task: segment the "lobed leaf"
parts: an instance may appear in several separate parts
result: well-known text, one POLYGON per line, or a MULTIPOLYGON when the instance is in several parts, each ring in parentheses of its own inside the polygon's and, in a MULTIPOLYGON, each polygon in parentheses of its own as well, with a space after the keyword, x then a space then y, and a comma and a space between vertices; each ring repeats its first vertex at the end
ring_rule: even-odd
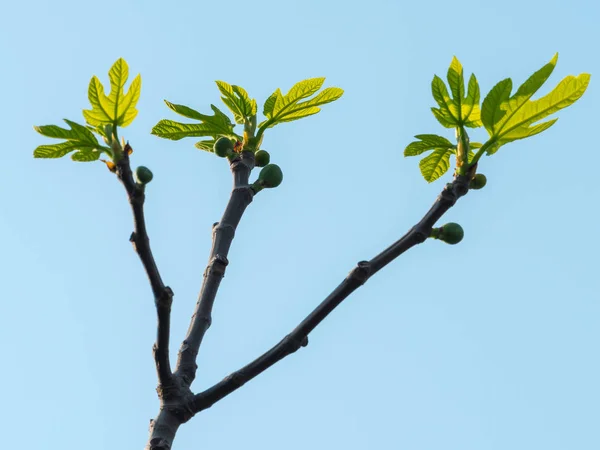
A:
POLYGON ((280 89, 277 89, 265 102, 263 108, 263 115, 266 117, 272 117, 273 110, 278 97, 282 97, 282 95, 280 89))
POLYGON ((37 147, 34 151, 34 158, 60 158, 74 151, 77 151, 72 156, 73 161, 94 161, 98 159, 103 151, 110 152, 109 148, 99 144, 93 133, 86 127, 66 119, 63 119, 72 129, 66 129, 55 125, 35 126, 34 129, 39 133, 47 137, 67 140, 57 144, 42 145, 37 147))
POLYGON ((464 126, 475 128, 481 127, 483 124, 481 120, 481 112, 479 104, 480 100, 480 89, 476 78, 474 74, 471 74, 468 85, 468 88, 466 97, 463 101, 461 112, 465 121, 464 126))
POLYGON ((320 90, 324 82, 325 78, 320 77, 304 80, 297 83, 292 87, 286 95, 282 95, 280 89, 277 89, 266 101, 263 108, 263 114, 269 119, 258 125, 262 129, 270 128, 280 123, 289 122, 303 118, 312 115, 317 114, 320 110, 319 106, 339 99, 343 94, 343 90, 336 87, 325 88, 314 97, 305 101, 300 101, 310 97, 320 90))
POLYGON ((450 155, 454 153, 456 148, 449 140, 441 136, 430 134, 415 135, 418 140, 410 143, 404 150, 404 156, 416 156, 429 151, 433 151, 431 154, 425 157, 420 161, 419 166, 422 174, 426 181, 430 182, 434 181, 447 172, 449 165, 450 155))
MULTIPOLYGON (((441 136, 430 134, 415 135, 418 140, 410 143, 404 150, 404 156, 417 156, 429 151, 433 151, 431 154, 425 157, 420 161, 419 166, 422 174, 426 181, 433 182, 447 172, 450 166, 450 155, 456 155, 456 145, 447 139, 441 136)), ((482 147, 482 143, 473 142, 470 145, 468 156, 469 163, 475 155, 471 149, 482 147)))
POLYGON ((493 154, 503 145, 514 140, 523 139, 541 133, 553 125, 558 119, 554 119, 534 125, 535 123, 556 112, 571 105, 581 97, 587 88, 591 75, 584 73, 576 77, 571 75, 566 77, 548 94, 537 100, 530 99, 547 80, 553 71, 559 54, 555 54, 551 61, 533 74, 519 87, 511 97, 512 83, 510 79, 502 80, 490 91, 484 100, 482 107, 482 121, 493 143, 487 150, 487 154, 493 154))
POLYGON ((255 99, 250 99, 248 94, 241 86, 231 85, 223 81, 216 81, 217 86, 222 95, 221 99, 234 115, 235 122, 239 124, 244 124, 253 116, 257 114, 257 105, 255 99))
POLYGON ((225 136, 237 139, 242 139, 233 132, 234 125, 226 114, 225 114, 215 106, 211 105, 214 115, 205 115, 189 107, 172 103, 165 100, 166 105, 175 112, 185 117, 200 121, 201 123, 186 124, 169 120, 160 120, 153 128, 151 133, 160 137, 173 140, 179 140, 186 137, 196 137, 207 136, 215 139, 221 136, 225 136))
POLYGON ((421 135, 416 135, 415 138, 419 139, 419 141, 415 141, 409 144, 406 148, 404 152, 404 156, 416 156, 433 149, 446 149, 454 147, 454 146, 450 141, 443 137, 437 135, 427 134, 423 134, 421 135))
POLYGON ((443 80, 436 75, 433 79, 431 84, 432 94, 439 108, 432 108, 432 112, 440 124, 447 128, 453 128, 463 126, 474 128, 482 126, 480 115, 481 114, 479 106, 480 95, 479 86, 476 78, 472 73, 469 79, 468 88, 466 94, 464 82, 463 67, 457 58, 453 57, 447 73, 448 84, 452 93, 452 98, 443 80))
POLYGON ((452 60, 449 68, 447 73, 447 77, 448 83, 452 92, 453 100, 455 106, 458 111, 462 111, 462 105, 465 94, 464 84, 463 69, 461 64, 455 55, 452 60))
POLYGON ((93 76, 90 82, 88 90, 88 97, 92 106, 92 110, 84 110, 83 114, 88 124, 94 127, 110 124, 111 125, 125 127, 129 125, 137 115, 136 105, 140 95, 141 89, 141 76, 138 74, 131 84, 127 93, 124 93, 124 87, 129 75, 128 65, 122 57, 114 63, 109 72, 109 77, 111 90, 108 96, 105 95, 104 88, 102 84, 96 76, 93 76))
POLYGON ((451 152, 443 149, 435 149, 432 153, 424 158, 418 163, 422 174, 426 181, 430 183, 437 179, 447 172, 450 166, 450 158, 451 152))

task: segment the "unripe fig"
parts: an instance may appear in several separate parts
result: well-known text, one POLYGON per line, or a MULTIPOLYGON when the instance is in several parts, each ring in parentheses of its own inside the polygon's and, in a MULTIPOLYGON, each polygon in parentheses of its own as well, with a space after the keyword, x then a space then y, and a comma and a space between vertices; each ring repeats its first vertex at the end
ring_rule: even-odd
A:
POLYGON ((150 182, 153 178, 153 173, 147 167, 143 166, 138 166, 135 173, 137 179, 139 183, 144 185, 150 182))
POLYGON ((233 152, 234 148, 234 144, 229 138, 225 137, 220 137, 215 143, 213 147, 215 153, 220 157, 226 157, 233 152))
POLYGON ((258 182, 263 186, 268 188, 272 188, 276 187, 281 184, 283 179, 283 175, 281 170, 279 166, 274 164, 267 164, 261 171, 258 178, 258 182))
POLYGON ((480 173, 477 173, 471 181, 469 185, 470 190, 471 189, 479 189, 483 188, 486 184, 487 180, 486 176, 480 173))
POLYGON ((464 235, 464 230, 459 224, 455 223, 447 223, 439 229, 438 239, 452 245, 459 243, 463 239, 464 235))
POLYGON ((258 167, 263 167, 270 163, 270 156, 268 152, 264 150, 260 150, 255 153, 255 165, 258 167))

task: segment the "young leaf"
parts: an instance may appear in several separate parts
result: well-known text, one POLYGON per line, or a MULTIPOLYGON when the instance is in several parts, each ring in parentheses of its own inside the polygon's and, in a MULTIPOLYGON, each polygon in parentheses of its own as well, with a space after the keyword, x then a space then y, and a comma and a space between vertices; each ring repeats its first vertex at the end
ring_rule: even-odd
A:
POLYGON ((461 111, 461 114, 465 121, 464 126, 472 128, 477 128, 482 126, 481 116, 481 112, 479 104, 480 100, 480 89, 476 78, 474 74, 471 74, 468 85, 467 95, 463 100, 461 111))
MULTIPOLYGON (((421 172, 426 181, 431 183, 446 173, 450 166, 450 155, 456 155, 456 146, 444 137, 430 134, 415 135, 418 140, 409 144, 404 151, 404 156, 417 156, 425 152, 432 151, 434 152, 423 158, 419 164, 421 172)), ((470 149, 479 148, 483 145, 474 141, 470 146, 468 156, 469 162, 474 158, 474 152, 470 149)))
POLYGON ((479 102, 480 96, 479 86, 476 77, 472 74, 469 80, 467 93, 465 94, 464 78, 462 65, 456 57, 454 57, 448 70, 447 78, 452 94, 451 98, 446 86, 442 79, 435 75, 432 81, 432 94, 439 108, 432 108, 432 111, 437 120, 446 128, 452 128, 460 126, 464 126, 475 128, 481 126, 479 102))
POLYGON ((138 74, 131 84, 127 94, 124 93, 124 86, 129 76, 128 66, 124 59, 121 58, 114 63, 109 72, 109 76, 111 89, 109 96, 105 95, 103 85, 96 76, 92 77, 88 90, 88 97, 92 106, 92 110, 84 110, 83 114, 88 124, 94 127, 100 126, 108 124, 115 126, 126 127, 132 122, 138 113, 136 105, 140 95, 141 85, 141 76, 138 74))
POLYGON ((266 117, 271 117, 275 104, 278 99, 282 97, 282 94, 279 88, 265 101, 263 108, 263 115, 266 117))
POLYGON ((154 126, 151 133, 160 137, 173 140, 179 140, 186 137, 198 137, 205 136, 213 138, 211 141, 201 141, 195 145, 204 150, 208 150, 199 144, 205 142, 210 142, 214 144, 215 139, 221 136, 233 138, 240 141, 242 138, 233 132, 234 126, 228 116, 215 106, 211 105, 214 115, 204 115, 193 109, 183 105, 179 105, 171 103, 165 100, 166 105, 175 112, 185 117, 198 120, 202 123, 189 124, 177 122, 169 120, 161 120, 154 126))
POLYGON ((195 145, 198 149, 214 153, 214 145, 216 141, 216 139, 212 139, 210 140, 205 140, 197 142, 195 145))
POLYGON ((511 97, 512 83, 511 79, 506 79, 497 84, 485 98, 482 108, 482 119, 493 143, 487 150, 487 154, 493 154, 503 145, 509 142, 538 134, 552 126, 558 119, 554 119, 534 125, 542 119, 558 111, 571 105, 583 95, 590 81, 590 75, 585 73, 581 74, 576 77, 571 75, 566 77, 548 94, 536 100, 530 99, 547 80, 554 69, 559 54, 555 54, 551 61, 533 74, 518 89, 511 97))
POLYGON ((404 156, 416 156, 428 151, 438 149, 449 149, 455 147, 450 141, 443 137, 437 135, 425 134, 421 135, 414 136, 420 141, 414 141, 407 146, 404 152, 404 156))
POLYGON ((451 155, 456 147, 450 141, 443 137, 437 135, 427 134, 414 136, 419 140, 411 143, 407 146, 404 152, 404 156, 416 156, 429 151, 434 150, 431 154, 422 159, 419 164, 421 172, 426 181, 432 182, 447 172, 450 165, 449 160, 451 155))
POLYGON ((221 99, 234 115, 236 123, 240 124, 244 124, 253 116, 257 114, 257 105, 255 99, 250 99, 248 94, 244 89, 239 86, 229 84, 223 81, 216 81, 217 86, 222 95, 221 99))
POLYGON ((422 159, 419 163, 419 166, 422 174, 426 181, 430 183, 434 181, 447 172, 450 166, 450 159, 451 151, 439 148, 434 150, 431 154, 422 159))
POLYGON ((267 100, 263 108, 263 112, 268 120, 262 122, 258 127, 263 131, 277 124, 297 120, 318 113, 320 110, 319 106, 339 99, 343 95, 343 90, 339 88, 333 87, 326 88, 312 98, 302 102, 301 100, 306 99, 319 91, 323 84, 325 78, 313 78, 297 82, 284 97, 278 88, 267 100))
POLYGON ((447 74, 447 78, 452 94, 455 106, 460 111, 462 106, 462 102, 465 95, 464 85, 463 68, 461 64, 458 59, 454 56, 449 67, 447 74))
POLYGON ((63 139, 67 141, 56 144, 38 146, 34 151, 34 158, 59 158, 64 156, 73 151, 77 151, 72 156, 72 160, 84 162, 97 160, 103 151, 110 154, 110 149, 99 144, 96 138, 90 130, 86 127, 71 121, 64 119, 71 129, 65 129, 55 125, 35 126, 34 129, 39 133, 50 138, 63 139))

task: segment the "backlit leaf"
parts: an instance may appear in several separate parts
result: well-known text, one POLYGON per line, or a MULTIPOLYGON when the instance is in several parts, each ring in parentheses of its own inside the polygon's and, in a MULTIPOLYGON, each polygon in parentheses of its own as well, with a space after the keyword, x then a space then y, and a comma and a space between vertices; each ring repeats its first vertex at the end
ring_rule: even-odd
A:
POLYGON ((585 73, 576 77, 571 75, 564 78, 550 93, 536 100, 530 99, 547 80, 553 71, 559 54, 555 54, 551 61, 533 74, 518 89, 511 97, 512 83, 510 79, 506 79, 497 84, 485 98, 482 108, 482 119, 493 143, 486 153, 491 154, 497 151, 499 147, 509 142, 538 134, 547 129, 555 123, 557 118, 537 124, 536 123, 561 109, 568 107, 580 98, 586 90, 590 80, 590 75, 585 73))
POLYGON ((88 97, 92 106, 92 110, 84 110, 83 113, 87 123, 95 127, 110 124, 114 126, 126 127, 133 121, 138 112, 136 106, 141 90, 141 76, 138 74, 131 84, 127 93, 124 92, 124 87, 129 75, 128 66, 124 59, 121 58, 114 63, 109 72, 111 90, 108 96, 105 95, 104 87, 96 76, 92 77, 88 90, 88 97))
POLYGON ((63 139, 66 141, 56 144, 42 145, 37 147, 34 151, 34 158, 60 158, 74 151, 77 151, 72 156, 73 161, 93 161, 98 160, 102 152, 110 152, 109 148, 99 144, 93 133, 86 127, 66 119, 64 119, 71 129, 65 129, 55 125, 35 126, 34 129, 41 134, 48 137, 58 139, 63 139))
POLYGON ((274 126, 277 124, 297 120, 318 113, 320 110, 319 106, 339 99, 343 94, 343 90, 336 87, 330 87, 324 89, 311 99, 307 99, 320 90, 324 82, 325 78, 312 78, 296 83, 285 96, 278 88, 267 100, 263 108, 263 114, 269 119, 259 124, 259 128, 263 130, 274 126))

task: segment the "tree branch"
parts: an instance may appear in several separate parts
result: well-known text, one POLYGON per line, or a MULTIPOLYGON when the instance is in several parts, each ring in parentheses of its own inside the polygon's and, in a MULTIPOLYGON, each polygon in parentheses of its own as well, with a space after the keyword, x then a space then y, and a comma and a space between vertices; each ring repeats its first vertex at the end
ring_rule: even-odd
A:
POLYGON ((135 182, 130 165, 129 155, 130 147, 127 143, 122 159, 116 164, 115 171, 118 178, 125 187, 132 210, 134 221, 134 230, 130 238, 134 248, 140 259, 148 276, 154 297, 157 311, 157 337, 153 349, 159 384, 159 391, 172 384, 172 375, 169 358, 170 317, 173 293, 170 287, 164 285, 152 253, 146 228, 143 208, 145 199, 144 186, 135 182))
POLYGON ((212 321, 212 309, 217 292, 228 262, 227 257, 236 229, 247 206, 251 203, 254 193, 248 183, 250 173, 254 166, 254 153, 244 151, 229 162, 234 181, 232 192, 221 221, 213 225, 213 242, 200 293, 187 334, 180 348, 178 360, 174 376, 181 377, 187 387, 191 385, 195 377, 197 368, 196 359, 202 340, 212 321))
POLYGON ((466 176, 456 176, 452 183, 446 185, 434 204, 421 220, 413 227, 399 240, 369 261, 361 261, 329 296, 308 315, 293 331, 282 339, 279 343, 250 363, 203 392, 195 395, 189 408, 194 414, 210 407, 282 359, 308 344, 308 334, 317 326, 346 298, 369 279, 373 275, 410 248, 425 241, 430 235, 433 227, 439 218, 453 206, 459 198, 467 193, 469 182, 475 170, 475 166, 466 176))

